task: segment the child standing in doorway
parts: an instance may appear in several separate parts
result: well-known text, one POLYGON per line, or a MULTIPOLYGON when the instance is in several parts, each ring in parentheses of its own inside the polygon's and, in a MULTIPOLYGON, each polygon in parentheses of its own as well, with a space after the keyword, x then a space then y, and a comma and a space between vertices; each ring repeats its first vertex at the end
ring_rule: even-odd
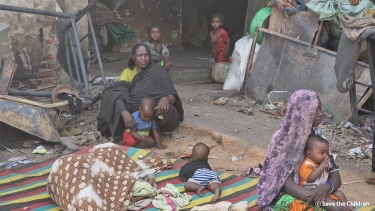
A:
POLYGON ((159 41, 160 37, 160 29, 157 25, 153 25, 148 27, 147 32, 148 37, 150 41, 148 42, 144 42, 150 47, 151 53, 151 59, 156 63, 160 63, 168 70, 170 69, 172 65, 168 58, 169 56, 169 51, 167 47, 162 43, 159 41))
POLYGON ((213 14, 212 18, 212 22, 211 24, 213 29, 210 34, 212 46, 212 55, 214 59, 215 63, 222 62, 230 62, 229 54, 230 40, 228 34, 222 27, 224 23, 224 17, 223 15, 218 13, 219 14, 213 14))

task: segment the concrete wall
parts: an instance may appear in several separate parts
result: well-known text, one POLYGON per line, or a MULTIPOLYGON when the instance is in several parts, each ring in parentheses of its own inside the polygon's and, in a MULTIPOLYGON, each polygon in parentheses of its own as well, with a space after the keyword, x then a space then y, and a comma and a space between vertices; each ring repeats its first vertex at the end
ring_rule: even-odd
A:
POLYGON ((136 0, 138 1, 130 0, 119 0, 114 3, 118 6, 117 10, 115 7, 116 16, 121 19, 121 22, 136 33, 136 38, 127 43, 121 43, 120 52, 128 51, 136 41, 148 41, 147 32, 147 27, 151 25, 157 25, 160 27, 161 35, 161 41, 167 45, 169 49, 182 49, 182 36, 181 38, 182 30, 182 0, 136 0))
MULTIPOLYGON (((63 43, 61 28, 67 24, 67 19, 63 19, 54 17, 24 13, 7 11, 0 11, 0 21, 9 26, 9 33, 14 59, 18 66, 12 85, 13 88, 29 84, 35 82, 40 85, 48 84, 65 84, 69 83, 68 77, 63 67, 64 59, 60 58, 64 56, 57 55, 63 43)), ((0 4, 40 9, 43 10, 74 13, 81 9, 87 4, 87 0, 79 0, 74 2, 63 0, 0 0, 0 4)), ((80 23, 79 29, 84 33, 83 31, 87 32, 87 21, 80 23)), ((87 52, 87 43, 84 47, 84 52, 87 52)))

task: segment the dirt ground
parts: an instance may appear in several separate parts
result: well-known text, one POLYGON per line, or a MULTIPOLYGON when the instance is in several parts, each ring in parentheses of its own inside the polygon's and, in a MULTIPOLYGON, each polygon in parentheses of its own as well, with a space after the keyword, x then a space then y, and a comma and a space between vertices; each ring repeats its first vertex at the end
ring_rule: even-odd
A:
MULTIPOLYGON (((279 127, 283 118, 259 112, 265 108, 260 105, 255 105, 254 101, 247 99, 235 92, 221 90, 222 85, 210 83, 188 83, 175 85, 181 97, 185 111, 184 121, 176 131, 169 135, 162 135, 162 142, 168 146, 167 150, 151 149, 159 154, 175 158, 191 152, 191 148, 195 143, 203 142, 210 146, 211 150, 209 163, 216 170, 229 172, 233 174, 240 175, 246 168, 263 162, 270 139, 273 134, 279 127), (218 106, 211 103, 220 97, 229 97, 228 102, 224 105, 218 106), (253 115, 247 115, 236 110, 246 107, 252 107, 253 115)), ((364 183, 365 178, 375 176, 371 171, 371 161, 367 158, 348 158, 346 151, 354 146, 364 146, 366 141, 358 142, 359 136, 353 130, 331 125, 323 125, 322 127, 333 148, 338 155, 336 161, 339 166, 343 184, 341 190, 346 194, 348 199, 354 201, 368 202, 375 206, 375 186, 364 183)), ((8 158, 22 156, 36 162, 62 153, 71 153, 66 149, 62 148, 60 144, 55 144, 44 142, 37 142, 27 148, 21 147, 26 140, 12 140, 1 143, 14 152, 7 150, 0 146, 0 163, 8 163, 8 158), (45 155, 32 154, 32 150, 41 145, 48 150, 45 155)), ((86 137, 87 141, 80 148, 95 143, 95 139, 96 119, 100 105, 96 104, 89 110, 80 115, 72 116, 61 116, 58 126, 60 130, 67 126, 74 126, 81 125, 84 129, 84 133, 72 139, 77 143, 82 142, 82 137, 86 137)), ((100 92, 101 87, 93 87, 94 92, 100 92)))
MULTIPOLYGON (((175 86, 183 102, 183 106, 185 111, 184 120, 178 129, 170 135, 162 135, 162 142, 168 146, 167 150, 151 149, 159 154, 175 158, 190 152, 193 145, 202 141, 211 147, 209 163, 215 170, 228 172, 239 175, 248 167, 263 163, 271 136, 280 126, 283 117, 266 114, 259 111, 265 108, 260 105, 255 105, 255 102, 245 98, 234 91, 222 91, 222 85, 210 82, 178 83, 175 86), (229 101, 225 105, 219 106, 210 103, 221 97, 228 97, 229 101), (253 115, 248 115, 236 111, 242 108, 247 109, 251 107, 253 115)), ((359 147, 364 150, 369 140, 365 133, 360 134, 353 129, 335 125, 321 125, 325 135, 328 139, 334 152, 338 155, 336 161, 339 166, 343 184, 341 190, 346 194, 348 199, 354 201, 369 202, 375 206, 375 185, 369 185, 364 182, 364 178, 375 177, 375 174, 371 173, 371 162, 365 153, 355 156, 348 156, 347 151, 352 148, 359 147)), ((39 161, 61 154, 72 153, 58 144, 43 142, 36 139, 31 141, 37 141, 30 147, 23 147, 25 139, 3 139, 0 142, 14 152, 9 151, 0 146, 0 170, 9 164, 8 159, 14 157, 26 157, 26 160, 39 161), (47 153, 43 155, 31 153, 38 146, 43 146, 47 149, 47 153)), ((96 130, 96 119, 100 105, 96 103, 93 107, 79 115, 73 116, 66 115, 61 117, 57 127, 59 131, 68 126, 81 126, 84 130, 83 134, 72 138, 82 148, 88 145, 96 143, 97 138, 95 134, 96 130)), ((195 57, 210 57, 210 48, 188 48, 183 51, 171 51, 171 60, 175 69, 182 71, 186 69, 211 69, 212 64, 206 61, 196 60, 195 57)), ((121 72, 126 66, 129 54, 122 54, 104 53, 102 57, 121 58, 118 62, 104 63, 105 74, 110 77, 119 76, 121 72)), ((99 74, 98 64, 91 64, 91 76, 93 77, 99 74)), ((100 93, 103 87, 95 86, 91 88, 93 93, 100 93)), ((52 118, 56 111, 50 110, 52 118)))

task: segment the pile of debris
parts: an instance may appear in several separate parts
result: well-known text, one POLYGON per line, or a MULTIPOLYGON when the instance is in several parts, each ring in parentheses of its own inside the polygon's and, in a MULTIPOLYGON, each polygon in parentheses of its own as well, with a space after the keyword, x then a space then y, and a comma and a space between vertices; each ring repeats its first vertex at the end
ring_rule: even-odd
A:
POLYGON ((358 127, 353 125, 350 121, 339 125, 323 125, 322 128, 323 132, 323 136, 329 140, 330 144, 330 148, 333 153, 337 153, 341 157, 349 159, 355 159, 362 162, 366 163, 371 162, 372 156, 372 133, 374 128, 372 123, 372 126, 367 125, 363 125, 358 127))

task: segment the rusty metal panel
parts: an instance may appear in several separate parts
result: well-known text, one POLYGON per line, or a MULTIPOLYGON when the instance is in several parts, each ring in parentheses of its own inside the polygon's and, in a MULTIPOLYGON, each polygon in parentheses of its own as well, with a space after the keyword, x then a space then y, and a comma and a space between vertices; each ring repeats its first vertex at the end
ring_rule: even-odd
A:
POLYGON ((271 14, 270 21, 268 29, 272 31, 292 37, 307 42, 312 43, 316 32, 317 32, 319 25, 319 18, 316 14, 304 11, 301 11, 295 14, 288 16, 281 12, 276 9, 278 8, 273 8, 271 14))
POLYGON ((5 59, 3 63, 3 64, 0 77, 0 94, 6 95, 8 94, 8 90, 10 87, 10 85, 14 75, 16 67, 16 65, 13 61, 9 59, 5 59))
POLYGON ((54 142, 60 142, 60 136, 54 127, 47 114, 43 109, 11 101, 5 100, 0 99, 0 111, 1 113, 0 118, 0 122, 3 122, 11 126, 21 130, 25 132, 38 137, 47 141, 54 142))
MULTIPOLYGON (((260 29, 264 32, 264 40, 259 50, 253 67, 250 72, 249 80, 246 83, 246 94, 253 99, 266 102, 267 95, 272 91, 288 91, 292 93, 297 90, 302 89, 307 89, 312 90, 318 93, 323 104, 323 111, 333 115, 332 121, 336 123, 340 123, 351 113, 350 102, 348 93, 344 94, 337 91, 336 86, 336 78, 334 68, 336 53, 320 47, 312 46, 308 43, 264 29, 260 29)), ((368 65, 358 62, 356 70, 356 78, 365 80, 364 73, 369 71, 368 65)))

